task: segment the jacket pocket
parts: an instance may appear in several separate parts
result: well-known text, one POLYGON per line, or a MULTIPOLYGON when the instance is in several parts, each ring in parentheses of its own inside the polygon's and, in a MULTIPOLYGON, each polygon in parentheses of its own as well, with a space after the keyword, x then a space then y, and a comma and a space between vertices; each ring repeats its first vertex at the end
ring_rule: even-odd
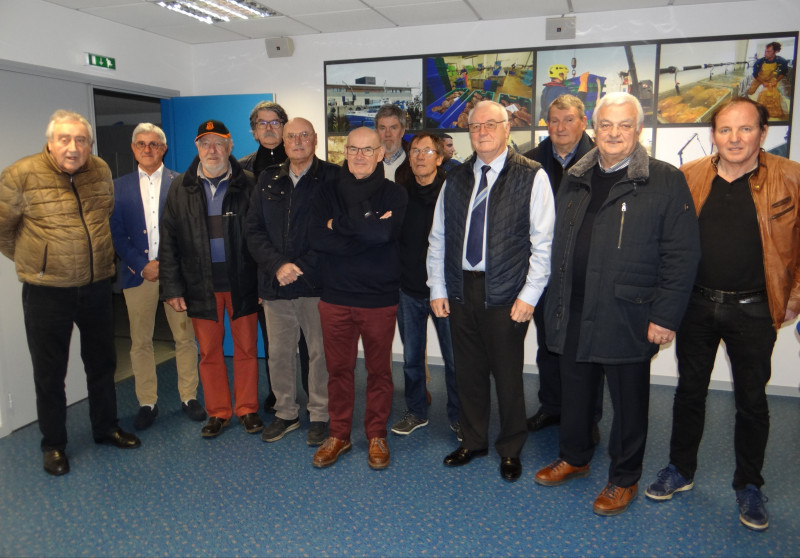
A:
POLYGON ((39 276, 41 278, 43 277, 46 271, 47 264, 48 250, 48 246, 46 243, 43 252, 42 261, 40 269, 39 276))
MULTIPOLYGON (((790 207, 771 216, 770 215, 770 220, 774 220, 779 218, 784 215, 794 210, 794 205, 790 206, 790 207)), ((773 204, 774 208, 775 204, 773 204)))
POLYGON ((615 284, 615 294, 616 298, 635 304, 648 304, 654 299, 656 290, 655 287, 649 286, 643 286, 620 284, 615 284))

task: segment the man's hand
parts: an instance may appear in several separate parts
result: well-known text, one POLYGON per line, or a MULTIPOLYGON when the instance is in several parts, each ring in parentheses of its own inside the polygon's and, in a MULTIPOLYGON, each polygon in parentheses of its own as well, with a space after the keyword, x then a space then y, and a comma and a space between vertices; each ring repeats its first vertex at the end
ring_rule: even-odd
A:
POLYGON ((185 312, 187 309, 184 298, 182 297, 178 297, 174 298, 169 298, 164 301, 171 306, 175 311, 180 312, 185 312))
POLYGON ((381 220, 390 218, 392 215, 392 213, 390 209, 389 211, 385 212, 380 218, 381 220))
POLYGON ((650 322, 648 327, 647 338, 649 342, 659 345, 665 344, 671 342, 675 336, 675 331, 667 329, 650 322))
POLYGON ((142 270, 141 274, 144 279, 149 281, 154 282, 158 280, 159 270, 159 264, 158 260, 150 260, 145 266, 142 270))
POLYGON ((785 313, 784 322, 793 321, 798 315, 798 313, 793 311, 788 308, 787 308, 785 313))
POLYGON ((528 322, 532 318, 534 307, 519 299, 516 299, 511 309, 510 316, 513 321, 520 323, 528 322))
POLYGON ((276 278, 280 286, 286 286, 296 281, 300 275, 303 275, 302 269, 290 262, 282 265, 276 273, 276 278))
POLYGON ((434 299, 430 301, 430 305, 433 312, 436 317, 443 318, 448 317, 450 313, 449 302, 447 298, 440 298, 438 299, 434 299))

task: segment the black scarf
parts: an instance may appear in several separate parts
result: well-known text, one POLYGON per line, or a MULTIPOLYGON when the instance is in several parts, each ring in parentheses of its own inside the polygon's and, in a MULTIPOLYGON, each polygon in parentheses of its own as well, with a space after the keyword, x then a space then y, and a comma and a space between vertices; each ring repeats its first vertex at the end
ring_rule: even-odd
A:
POLYGON ((439 167, 432 183, 422 187, 415 179, 409 193, 410 194, 418 198, 426 205, 434 205, 438 198, 442 186, 445 180, 446 172, 440 167, 439 167))
POLYGON ((259 145, 253 165, 253 173, 257 178, 261 172, 267 168, 274 165, 283 163, 287 158, 283 142, 272 149, 265 148, 263 145, 259 145))
POLYGON ((346 160, 340 172, 337 188, 338 194, 346 206, 348 215, 352 218, 362 218, 379 217, 374 215, 372 206, 369 200, 383 185, 385 180, 383 164, 378 164, 372 174, 359 180, 349 171, 346 160))

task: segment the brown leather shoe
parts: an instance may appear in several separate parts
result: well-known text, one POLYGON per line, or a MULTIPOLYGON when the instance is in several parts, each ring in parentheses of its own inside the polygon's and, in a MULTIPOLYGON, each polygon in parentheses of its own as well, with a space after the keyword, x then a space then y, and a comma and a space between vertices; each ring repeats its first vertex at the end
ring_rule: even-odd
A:
POLYGON ((328 467, 333 464, 338 460, 339 456, 350 451, 352 446, 350 440, 343 440, 329 436, 316 451, 313 460, 313 466, 320 468, 328 467))
POLYGON ((593 506, 594 513, 605 516, 610 516, 619 514, 627 510, 630 504, 637 495, 638 483, 628 487, 621 487, 608 483, 601 493, 596 499, 593 506))
POLYGON ((390 462, 390 453, 385 438, 376 437, 369 440, 368 464, 373 469, 384 469, 388 467, 390 462))
POLYGON ((538 484, 546 486, 555 486, 560 485, 571 479, 576 478, 584 477, 588 475, 590 469, 588 464, 581 467, 576 467, 571 465, 562 459, 558 459, 536 473, 535 480, 538 484))

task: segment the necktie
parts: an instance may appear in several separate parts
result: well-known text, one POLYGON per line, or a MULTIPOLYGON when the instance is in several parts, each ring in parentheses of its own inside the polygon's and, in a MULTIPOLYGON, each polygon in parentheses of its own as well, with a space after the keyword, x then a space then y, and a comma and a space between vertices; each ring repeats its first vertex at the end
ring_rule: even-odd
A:
POLYGON ((488 194, 488 187, 487 173, 491 168, 488 164, 481 167, 482 173, 477 192, 472 208, 470 226, 468 233, 467 242, 466 258, 470 265, 475 266, 482 260, 483 249, 484 226, 488 194))

